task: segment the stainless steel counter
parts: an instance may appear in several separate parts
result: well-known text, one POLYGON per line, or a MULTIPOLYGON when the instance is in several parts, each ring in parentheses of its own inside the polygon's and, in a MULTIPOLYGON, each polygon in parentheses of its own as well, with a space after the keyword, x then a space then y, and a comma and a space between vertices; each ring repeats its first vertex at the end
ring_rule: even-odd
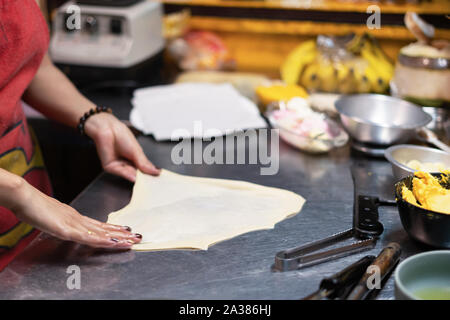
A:
MULTIPOLYGON (((173 165, 169 157, 174 143, 156 143, 151 137, 140 137, 140 142, 149 158, 158 166, 183 174, 198 176, 244 180, 269 186, 284 188, 301 194, 307 201, 303 209, 299 214, 276 225, 274 229, 251 232, 212 246, 206 251, 174 251, 144 252, 129 251, 118 253, 104 252, 43 236, 37 239, 6 269, 0 273, 0 299, 299 299, 317 289, 321 279, 336 272, 367 254, 377 255, 383 246, 392 241, 400 243, 403 249, 402 258, 428 249, 412 241, 402 229, 396 207, 380 207, 380 216, 385 230, 375 249, 305 269, 282 273, 273 273, 270 269, 275 253, 280 250, 313 241, 350 228, 352 224, 353 185, 349 167, 353 161, 359 161, 367 167, 367 180, 366 193, 393 200, 393 181, 389 164, 383 160, 359 158, 354 156, 348 146, 322 156, 313 156, 302 153, 280 142, 280 171, 274 176, 260 176, 260 165, 173 165), (68 290, 66 283, 68 277, 67 268, 72 265, 80 266, 81 273, 81 289, 68 290)), ((106 222, 107 214, 126 205, 131 197, 132 184, 108 174, 102 174, 73 201, 72 205, 82 213, 106 222)), ((393 276, 391 276, 381 291, 371 298, 393 299, 393 276)))

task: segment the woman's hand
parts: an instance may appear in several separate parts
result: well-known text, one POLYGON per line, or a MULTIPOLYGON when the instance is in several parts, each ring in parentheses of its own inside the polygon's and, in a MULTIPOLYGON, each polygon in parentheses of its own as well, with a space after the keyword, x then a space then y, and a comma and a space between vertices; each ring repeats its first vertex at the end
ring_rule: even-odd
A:
POLYGON ((15 177, 10 189, 12 196, 9 203, 4 201, 6 206, 21 220, 33 226, 42 231, 60 239, 72 241, 93 247, 119 249, 129 249, 132 245, 141 241, 142 235, 132 233, 129 227, 113 225, 100 222, 82 215, 73 208, 58 201, 46 195, 26 182, 23 178, 15 177))
POLYGON ((122 177, 134 183, 136 176, 136 169, 140 170, 144 173, 152 175, 159 175, 160 171, 149 161, 132 133, 127 126, 112 115, 107 113, 101 113, 91 116, 85 123, 85 133, 94 140, 100 160, 105 171, 122 177))
MULTIPOLYGON (((147 159, 131 131, 113 115, 106 113, 94 114, 85 122, 84 132, 94 140, 103 167, 105 171, 121 176, 133 182, 136 175, 136 168, 150 175, 158 175, 159 171, 147 159)), ((70 81, 51 61, 50 57, 46 53, 37 73, 25 93, 24 100, 46 116, 71 127, 76 128, 83 113, 95 108, 95 104, 82 95, 70 81)))

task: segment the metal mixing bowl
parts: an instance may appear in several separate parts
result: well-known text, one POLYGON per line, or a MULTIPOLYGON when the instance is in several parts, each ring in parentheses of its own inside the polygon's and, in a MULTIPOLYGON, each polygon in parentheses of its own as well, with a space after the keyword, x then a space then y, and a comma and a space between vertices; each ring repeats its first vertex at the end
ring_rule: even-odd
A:
POLYGON ((414 136, 417 129, 426 125, 432 120, 432 117, 417 106, 404 100, 388 96, 376 94, 360 94, 356 95, 345 95, 338 99, 335 103, 336 108, 340 115, 341 122, 348 133, 355 139, 361 142, 387 146, 390 145, 405 142, 414 136))
POLYGON ((446 167, 450 168, 450 155, 444 151, 432 148, 413 145, 396 145, 386 149, 385 154, 386 159, 391 163, 394 177, 399 180, 413 174, 415 170, 406 166, 406 163, 412 160, 416 160, 422 163, 429 162, 437 163, 438 162, 443 163, 446 167))

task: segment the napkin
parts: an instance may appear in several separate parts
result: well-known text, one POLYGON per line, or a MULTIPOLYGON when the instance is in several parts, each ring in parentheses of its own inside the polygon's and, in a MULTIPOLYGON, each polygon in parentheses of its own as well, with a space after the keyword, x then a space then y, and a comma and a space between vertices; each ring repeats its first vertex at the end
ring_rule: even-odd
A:
POLYGON ((178 84, 166 85, 143 88, 135 90, 132 100, 133 107, 130 116, 132 125, 146 134, 152 134, 156 140, 177 140, 181 138, 210 138, 248 129, 264 128, 268 125, 261 116, 257 106, 250 100, 242 95, 230 84, 190 83, 180 83, 178 84))

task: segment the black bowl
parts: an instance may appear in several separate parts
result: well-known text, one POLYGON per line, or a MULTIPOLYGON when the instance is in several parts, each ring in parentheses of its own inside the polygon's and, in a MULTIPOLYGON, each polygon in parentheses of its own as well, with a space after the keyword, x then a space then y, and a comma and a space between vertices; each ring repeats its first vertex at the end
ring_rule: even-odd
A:
MULTIPOLYGON (((450 214, 446 214, 424 209, 414 205, 402 199, 401 189, 403 185, 412 190, 412 180, 414 176, 412 175, 401 180, 395 184, 395 195, 400 216, 402 224, 409 236, 418 241, 434 247, 445 248, 450 248, 450 214)), ((447 189, 450 189, 450 181, 444 182, 440 181, 441 185, 447 189)), ((440 178, 442 174, 436 173, 432 173, 433 176, 440 178)))

